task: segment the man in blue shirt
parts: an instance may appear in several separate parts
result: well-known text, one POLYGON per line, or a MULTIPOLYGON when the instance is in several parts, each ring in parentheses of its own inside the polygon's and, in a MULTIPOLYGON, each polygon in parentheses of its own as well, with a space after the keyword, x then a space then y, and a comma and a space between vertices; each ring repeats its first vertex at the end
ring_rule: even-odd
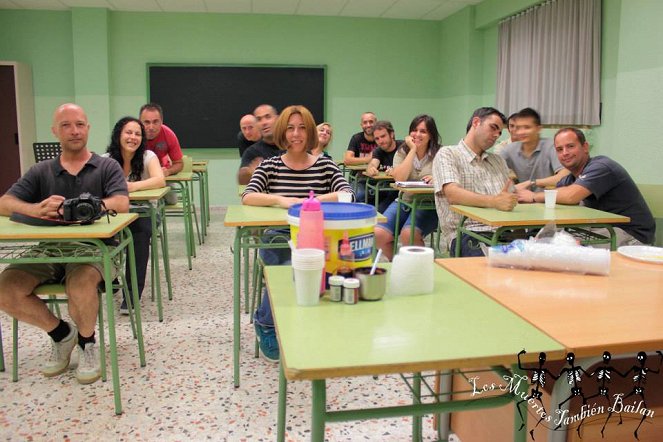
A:
MULTIPOLYGON (((571 173, 558 182, 557 204, 579 204, 596 209, 629 217, 631 222, 615 227, 618 245, 650 244, 654 243, 656 226, 653 216, 637 186, 628 173, 621 165, 605 156, 590 157, 588 144, 582 131, 574 128, 564 128, 555 133, 554 146, 560 162, 571 173)), ((520 203, 544 202, 544 192, 534 193, 525 189, 518 189, 518 195, 520 203)))

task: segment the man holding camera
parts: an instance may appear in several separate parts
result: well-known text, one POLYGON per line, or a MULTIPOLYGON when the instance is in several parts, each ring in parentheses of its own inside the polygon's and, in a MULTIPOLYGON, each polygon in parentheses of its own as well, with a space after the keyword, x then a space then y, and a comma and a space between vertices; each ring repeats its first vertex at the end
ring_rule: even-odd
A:
MULTIPOLYGON (((99 352, 95 339, 95 333, 98 305, 97 286, 102 281, 103 269, 100 264, 33 264, 9 265, 0 275, 0 309, 19 320, 40 328, 49 334, 52 346, 51 355, 42 368, 44 376, 53 377, 67 370, 71 354, 75 347, 79 357, 79 362, 75 374, 78 381, 83 384, 95 382, 100 376, 99 352), (34 289, 43 283, 64 281, 68 298, 69 312, 75 326, 53 315, 39 298, 33 294, 34 289)), ((129 205, 127 186, 122 169, 117 162, 109 158, 103 158, 88 150, 87 143, 89 126, 86 114, 81 107, 74 104, 63 104, 56 109, 53 118, 52 132, 61 143, 62 153, 58 158, 38 163, 29 169, 0 199, 0 215, 8 216, 15 212, 37 217, 56 219, 62 216, 62 203, 67 199, 76 198, 85 192, 102 199, 107 209, 128 213, 129 205)))

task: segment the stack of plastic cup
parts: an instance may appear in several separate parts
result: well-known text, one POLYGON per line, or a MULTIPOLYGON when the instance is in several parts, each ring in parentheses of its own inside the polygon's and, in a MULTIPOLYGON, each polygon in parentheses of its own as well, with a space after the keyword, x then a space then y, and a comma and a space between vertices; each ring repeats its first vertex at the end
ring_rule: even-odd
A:
POLYGON ((293 249, 291 258, 295 284, 297 305, 308 306, 317 305, 319 301, 320 289, 320 283, 325 265, 325 252, 322 250, 309 248, 293 249))
POLYGON ((545 191, 544 189, 544 194, 545 208, 548 209, 555 209, 556 205, 557 190, 555 189, 546 189, 545 191))

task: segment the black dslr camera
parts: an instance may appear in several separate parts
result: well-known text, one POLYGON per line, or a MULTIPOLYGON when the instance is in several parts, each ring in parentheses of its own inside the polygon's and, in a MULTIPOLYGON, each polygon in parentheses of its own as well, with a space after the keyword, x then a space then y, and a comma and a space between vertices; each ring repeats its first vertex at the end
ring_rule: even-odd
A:
POLYGON ((62 204, 63 220, 67 222, 76 222, 82 224, 90 224, 104 215, 105 207, 103 200, 88 193, 83 193, 77 198, 66 199, 62 204))

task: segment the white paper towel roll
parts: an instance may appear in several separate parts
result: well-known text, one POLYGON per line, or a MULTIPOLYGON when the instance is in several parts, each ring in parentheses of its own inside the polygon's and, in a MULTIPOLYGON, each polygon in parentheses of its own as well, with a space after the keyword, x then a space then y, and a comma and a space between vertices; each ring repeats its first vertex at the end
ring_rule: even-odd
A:
POLYGON ((387 289, 387 294, 400 296, 432 293, 434 284, 434 251, 430 248, 414 246, 400 247, 398 254, 394 257, 390 274, 389 285, 387 289))

